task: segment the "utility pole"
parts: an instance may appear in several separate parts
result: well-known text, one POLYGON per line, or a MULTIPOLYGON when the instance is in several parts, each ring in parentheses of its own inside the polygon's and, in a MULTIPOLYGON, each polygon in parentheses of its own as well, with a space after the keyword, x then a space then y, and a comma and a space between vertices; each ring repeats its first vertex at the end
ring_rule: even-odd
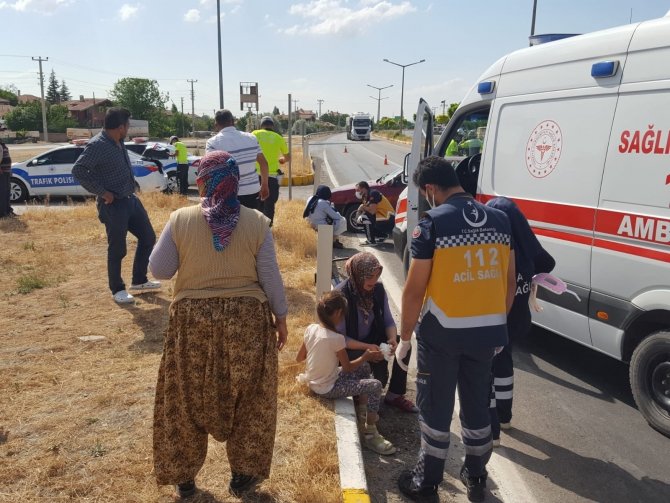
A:
POLYGON ((186 136, 185 135, 185 124, 183 108, 184 106, 184 97, 181 97, 181 112, 182 118, 181 116, 182 132, 182 137, 186 136))
MULTIPOLYGON (((292 95, 288 93, 288 147, 289 153, 292 153, 292 128, 291 111, 292 95)), ((290 156, 288 166, 288 197, 289 201, 292 200, 292 160, 293 156, 290 156)))
POLYGON ((318 99, 317 102, 318 102, 319 110, 319 119, 321 116, 321 104, 326 100, 320 99, 318 99))
POLYGON ((187 80, 191 85, 191 92, 192 112, 192 122, 191 129, 194 130, 194 121, 195 117, 194 110, 194 89, 193 84, 198 81, 196 80, 187 79, 187 80))
POLYGON ((294 109, 294 114, 297 118, 297 102, 298 104, 299 100, 291 100, 293 101, 294 109))
POLYGON ((221 25, 220 4, 220 0, 217 0, 217 17, 218 49, 218 59, 219 81, 219 89, 220 105, 220 109, 224 108, 223 80, 222 63, 221 35, 221 25))
POLYGON ((41 92, 41 107, 42 113, 43 131, 44 141, 48 143, 47 117, 46 112, 46 107, 44 95, 44 77, 42 67, 42 61, 48 61, 48 57, 46 58, 41 58, 41 56, 36 57, 38 58, 32 57, 32 61, 39 61, 40 84, 41 92))
POLYGON ((442 100, 441 103, 443 111, 442 115, 444 116, 446 113, 445 108, 446 110, 446 100, 442 100))
POLYGON ((367 84, 367 86, 378 90, 378 97, 376 98, 372 97, 372 99, 376 99, 378 103, 377 118, 377 123, 379 123, 380 117, 380 102, 382 99, 386 99, 388 97, 381 98, 381 90, 382 90, 389 88, 394 86, 392 85, 391 85, 383 87, 378 87, 367 84))

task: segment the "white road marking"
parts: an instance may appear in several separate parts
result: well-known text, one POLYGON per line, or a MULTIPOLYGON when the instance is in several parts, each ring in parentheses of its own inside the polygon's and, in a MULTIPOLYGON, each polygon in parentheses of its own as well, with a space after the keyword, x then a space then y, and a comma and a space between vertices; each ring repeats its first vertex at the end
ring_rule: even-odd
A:
POLYGON ((324 164, 326 168, 327 173, 334 187, 338 187, 342 185, 338 180, 335 175, 329 163, 328 163, 326 150, 324 147, 323 154, 323 158, 324 164))

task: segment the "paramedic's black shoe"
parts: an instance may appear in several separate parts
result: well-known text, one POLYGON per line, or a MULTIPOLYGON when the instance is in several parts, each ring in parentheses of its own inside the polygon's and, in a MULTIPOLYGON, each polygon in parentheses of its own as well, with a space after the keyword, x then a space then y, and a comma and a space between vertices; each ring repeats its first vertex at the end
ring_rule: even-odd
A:
POLYGON ((475 477, 469 476, 468 471, 464 466, 460 472, 460 478, 462 482, 466 487, 468 500, 476 503, 484 501, 485 497, 485 492, 487 475, 486 471, 483 476, 475 477))
POLYGON ((178 484, 177 485, 177 492, 180 498, 187 498, 195 494, 196 490, 196 486, 193 480, 178 484))
POLYGON ((257 477, 250 475, 246 475, 234 472, 233 471, 231 480, 229 486, 229 492, 234 495, 237 496, 247 491, 256 485, 261 479, 257 477))
POLYGON ((344 247, 343 243, 338 240, 334 240, 336 241, 333 241, 333 248, 336 249, 343 249, 344 247))
POLYGON ((429 503, 439 503, 439 498, 437 494, 437 487, 433 486, 420 488, 413 482, 413 475, 411 471, 405 469, 398 478, 398 486, 401 492, 410 499, 414 501, 429 503))

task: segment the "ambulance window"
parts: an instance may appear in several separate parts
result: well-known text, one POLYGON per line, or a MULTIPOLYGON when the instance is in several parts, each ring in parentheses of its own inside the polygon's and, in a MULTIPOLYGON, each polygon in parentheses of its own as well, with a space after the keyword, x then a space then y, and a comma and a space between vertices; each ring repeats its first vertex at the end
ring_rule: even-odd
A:
POLYGON ((487 109, 469 112, 460 117, 457 123, 450 127, 449 135, 442 144, 443 151, 440 155, 452 161, 458 162, 465 158, 480 153, 482 149, 486 132, 489 113, 489 109, 487 109))

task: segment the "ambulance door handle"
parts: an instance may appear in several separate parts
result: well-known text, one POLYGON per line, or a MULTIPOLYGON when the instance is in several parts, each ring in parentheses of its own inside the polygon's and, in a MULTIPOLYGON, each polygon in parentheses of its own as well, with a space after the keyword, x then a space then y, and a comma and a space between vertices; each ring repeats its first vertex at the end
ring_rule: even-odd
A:
POLYGON ((602 78, 611 77, 615 75, 618 69, 619 64, 619 60, 610 60, 608 61, 604 61, 598 62, 593 64, 591 70, 591 76, 595 78, 602 78))

